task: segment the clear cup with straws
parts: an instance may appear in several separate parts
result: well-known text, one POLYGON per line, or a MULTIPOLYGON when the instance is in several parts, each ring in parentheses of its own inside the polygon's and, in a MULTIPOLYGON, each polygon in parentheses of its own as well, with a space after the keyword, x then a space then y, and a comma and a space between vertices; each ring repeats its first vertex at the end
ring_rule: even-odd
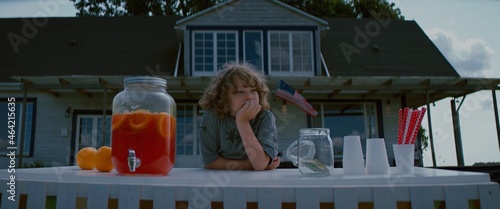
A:
POLYGON ((404 108, 399 110, 399 116, 398 139, 398 144, 393 144, 393 148, 396 164, 398 175, 403 176, 414 176, 414 144, 424 116, 427 108, 416 109, 408 108, 404 108))

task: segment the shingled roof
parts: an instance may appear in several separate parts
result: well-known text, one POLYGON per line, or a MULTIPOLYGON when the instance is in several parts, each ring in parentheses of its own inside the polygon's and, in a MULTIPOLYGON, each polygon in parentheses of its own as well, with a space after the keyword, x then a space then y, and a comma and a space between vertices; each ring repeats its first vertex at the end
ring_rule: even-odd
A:
POLYGON ((330 31, 329 29, 321 41, 321 51, 331 76, 428 76, 432 77, 443 76, 459 77, 459 75, 422 30, 415 21, 382 20, 366 19, 323 18, 329 22, 330 31))
POLYGON ((174 16, 167 17, 129 17, 109 18, 105 17, 93 18, 46 18, 46 24, 37 27, 34 21, 42 21, 38 19, 0 19, 0 34, 5 34, 0 40, 0 82, 13 81, 8 77, 13 76, 81 75, 148 75, 148 68, 166 75, 173 75, 180 42, 176 34, 175 23, 181 18, 174 16), (26 43, 19 42, 16 47, 12 45, 9 36, 16 42, 25 39, 26 43), (35 28, 35 32, 29 27, 35 28))
MULTIPOLYGON (((68 18, 48 18, 45 25, 37 28, 32 19, 0 19, 0 33, 8 35, 0 40, 0 69, 1 75, 0 82, 11 81, 10 76, 65 75, 146 75, 149 69, 171 76, 175 67, 180 40, 175 29, 175 23, 181 18, 174 16, 162 17, 68 18), (31 31, 30 26, 35 28, 36 32, 31 31), (16 47, 11 41, 18 42, 16 47), (24 44, 21 39, 27 40, 24 44), (26 36, 27 31, 32 32, 26 36)), ((382 22, 372 19, 357 19, 325 18, 330 28, 321 40, 321 50, 331 76, 444 76, 459 77, 458 74, 414 21, 396 21, 382 22), (364 36, 369 39, 360 39, 364 36)), ((181 76, 183 73, 182 65, 179 65, 181 76)))

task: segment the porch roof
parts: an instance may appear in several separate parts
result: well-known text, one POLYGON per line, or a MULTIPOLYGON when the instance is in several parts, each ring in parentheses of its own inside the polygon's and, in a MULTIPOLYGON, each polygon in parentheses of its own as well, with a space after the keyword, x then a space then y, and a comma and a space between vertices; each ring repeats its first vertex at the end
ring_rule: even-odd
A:
MULTIPOLYGON (((447 97, 459 97, 482 90, 499 90, 500 79, 478 78, 438 77, 345 77, 341 76, 331 77, 292 77, 280 78, 268 76, 268 84, 273 94, 276 89, 280 80, 283 80, 307 99, 321 100, 334 99, 375 99, 381 96, 395 98, 406 96, 407 107, 418 107, 427 104, 427 95, 429 95, 429 102, 431 103, 447 97)), ((92 76, 66 75, 64 76, 12 76, 19 83, 10 86, 11 90, 22 90, 23 86, 30 90, 40 90, 58 97, 60 93, 69 92, 76 92, 91 97, 93 93, 108 90, 117 93, 123 88, 123 79, 130 76, 123 75, 117 76, 92 76)), ((166 76, 168 92, 175 98, 196 100, 210 82, 212 77, 176 77, 166 76)))

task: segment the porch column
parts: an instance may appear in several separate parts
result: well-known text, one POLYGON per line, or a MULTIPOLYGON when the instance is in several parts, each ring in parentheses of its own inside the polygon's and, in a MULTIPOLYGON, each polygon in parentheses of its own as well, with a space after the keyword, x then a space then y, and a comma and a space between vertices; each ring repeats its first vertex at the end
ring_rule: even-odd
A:
POLYGON ((432 157, 433 167, 436 167, 436 160, 434 147, 433 138, 432 126, 431 119, 431 115, 430 100, 429 89, 426 89, 426 97, 428 121, 429 137, 429 143, 431 150, 432 157))
MULTIPOLYGON (((106 133, 108 130, 106 128, 106 112, 107 88, 104 88, 103 95, 103 99, 102 116, 102 142, 101 146, 105 146, 106 137, 106 133)), ((111 124, 110 125, 111 127, 111 124)))
POLYGON ((499 149, 500 151, 500 125, 498 111, 497 101, 496 94, 496 90, 494 89, 492 89, 492 93, 493 103, 496 126, 497 136, 498 143, 499 149))
POLYGON ((21 122, 20 127, 21 125, 20 138, 20 143, 18 148, 19 152, 18 166, 16 167, 20 168, 23 168, 23 158, 24 152, 23 154, 24 148, 25 140, 25 133, 26 129, 25 125, 26 123, 27 95, 27 89, 28 89, 23 83, 23 101, 21 111, 22 111, 21 116, 21 122))
MULTIPOLYGON (((461 131, 459 116, 458 110, 459 111, 461 105, 457 108, 456 109, 455 99, 450 100, 452 118, 455 143, 456 156, 457 160, 457 165, 460 166, 464 166, 464 161, 462 144, 461 131)), ((465 99, 465 96, 461 101, 462 103, 465 99)))

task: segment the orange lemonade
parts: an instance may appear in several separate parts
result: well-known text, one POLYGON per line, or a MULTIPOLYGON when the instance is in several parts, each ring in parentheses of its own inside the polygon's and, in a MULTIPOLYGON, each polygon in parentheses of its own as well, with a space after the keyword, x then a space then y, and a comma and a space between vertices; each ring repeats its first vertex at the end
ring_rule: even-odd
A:
POLYGON ((112 117, 112 161, 115 168, 120 174, 138 174, 161 175, 168 175, 174 165, 175 160, 176 136, 176 118, 166 113, 152 113, 145 111, 137 111, 130 113, 114 114, 112 117), (131 171, 128 164, 129 150, 135 151, 135 156, 139 162, 136 167, 135 171, 131 171))

